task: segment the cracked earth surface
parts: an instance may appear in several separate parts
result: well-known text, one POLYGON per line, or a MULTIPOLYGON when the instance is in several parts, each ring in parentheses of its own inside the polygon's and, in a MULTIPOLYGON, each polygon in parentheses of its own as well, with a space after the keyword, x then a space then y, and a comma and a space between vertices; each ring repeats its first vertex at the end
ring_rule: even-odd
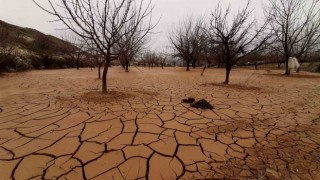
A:
POLYGON ((102 95, 95 91, 100 90, 100 81, 96 79, 96 70, 83 69, 78 71, 73 70, 34 71, 23 73, 0 76, 0 179, 164 179, 219 179, 224 178, 249 179, 320 179, 320 75, 303 73, 303 76, 284 77, 280 75, 283 71, 265 71, 235 70, 231 72, 231 83, 239 85, 226 87, 216 84, 224 80, 224 70, 207 70, 202 78, 198 69, 187 73, 182 69, 145 69, 141 68, 141 72, 134 68, 128 73, 117 67, 112 67, 108 79, 110 94, 102 95), (185 97, 208 100, 214 106, 214 110, 201 110, 192 108, 187 104, 180 102, 185 97))

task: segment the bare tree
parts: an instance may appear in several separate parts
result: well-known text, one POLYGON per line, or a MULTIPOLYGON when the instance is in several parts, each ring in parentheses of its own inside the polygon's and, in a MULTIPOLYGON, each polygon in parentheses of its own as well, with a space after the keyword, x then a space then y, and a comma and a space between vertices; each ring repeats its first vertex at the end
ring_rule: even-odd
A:
POLYGON ((207 33, 210 43, 214 44, 217 49, 217 56, 219 59, 219 61, 224 63, 226 67, 226 73, 225 84, 229 84, 229 78, 230 72, 233 66, 240 60, 244 58, 249 55, 256 53, 258 50, 259 52, 270 37, 264 33, 268 23, 266 20, 259 28, 255 19, 250 20, 252 11, 249 9, 250 1, 249 1, 244 8, 236 13, 231 23, 228 22, 231 10, 229 5, 224 11, 220 3, 216 7, 211 16, 210 25, 207 31, 207 33))
POLYGON ((70 34, 64 34, 64 35, 60 37, 65 41, 70 43, 71 44, 70 48, 71 47, 67 52, 66 50, 66 54, 73 60, 72 67, 74 67, 74 65, 73 65, 74 63, 78 71, 80 67, 80 62, 82 54, 83 55, 85 55, 85 48, 88 46, 86 42, 81 38, 80 38, 73 34, 69 33, 70 34))
POLYGON ((153 68, 157 62, 156 63, 157 59, 158 61, 156 53, 149 51, 147 52, 143 55, 142 60, 144 63, 148 64, 149 68, 151 67, 153 68))
POLYGON ((271 46, 267 48, 267 52, 266 52, 268 57, 268 61, 272 63, 274 62, 278 63, 277 64, 278 69, 280 69, 282 64, 285 63, 285 59, 283 55, 279 50, 280 48, 281 50, 281 44, 280 46, 278 45, 272 44, 274 45, 269 45, 271 46), (276 49, 278 50, 275 50, 276 49))
POLYGON ((319 45, 320 35, 320 0, 269 0, 269 6, 266 10, 266 14, 271 16, 271 21, 270 26, 273 32, 275 44, 281 44, 281 48, 274 47, 273 49, 279 51, 284 56, 286 67, 286 74, 289 75, 290 73, 289 69, 288 64, 289 57, 297 57, 298 59, 307 57, 311 53, 315 50, 315 47, 319 45))
POLYGON ((189 17, 181 23, 179 27, 170 32, 168 39, 172 45, 173 53, 173 57, 178 57, 185 61, 187 68, 186 70, 189 71, 190 69, 190 64, 191 62, 194 69, 196 66, 196 62, 199 60, 201 53, 203 50, 205 40, 203 30, 203 21, 200 19, 195 20, 194 18, 189 17))
POLYGON ((151 23, 152 12, 153 8, 151 0, 147 3, 143 0, 121 0, 117 1, 107 0, 102 1, 96 0, 60 0, 58 4, 54 4, 51 0, 46 0, 50 3, 50 8, 46 8, 42 6, 34 0, 33 0, 39 7, 59 19, 56 20, 61 22, 70 30, 82 38, 93 43, 104 58, 104 65, 102 83, 102 92, 107 93, 107 74, 110 63, 119 57, 125 45, 129 42, 130 38, 124 43, 120 43, 124 36, 129 35, 132 37, 135 33, 139 33, 145 36, 150 33, 150 32, 154 27, 151 23))
POLYGON ((167 60, 166 55, 164 52, 158 52, 158 53, 151 51, 147 51, 142 57, 141 62, 144 64, 148 64, 148 66, 153 68, 155 66, 159 66, 159 64, 162 68, 163 69, 166 64, 167 60))
POLYGON ((101 54, 100 50, 96 47, 95 43, 90 39, 83 39, 82 42, 83 43, 82 48, 85 53, 86 57, 91 60, 92 64, 91 66, 98 66, 98 78, 101 79, 101 69, 103 66, 105 62, 105 59, 103 54, 101 54))
POLYGON ((93 58, 94 58, 96 63, 98 66, 98 78, 101 79, 101 68, 103 65, 104 61, 103 56, 102 56, 97 52, 96 51, 94 55, 93 53, 93 58))
POLYGON ((119 60, 121 64, 126 71, 127 72, 129 72, 129 65, 136 57, 143 49, 143 47, 147 41, 147 37, 146 34, 142 34, 138 32, 133 34, 128 34, 124 35, 119 44, 120 44, 119 49, 122 48, 119 58, 119 60))
POLYGON ((242 60, 247 64, 245 65, 253 65, 255 66, 255 70, 258 70, 258 66, 264 64, 265 62, 266 57, 264 53, 266 52, 264 51, 259 51, 255 53, 247 56, 242 60))
POLYGON ((209 38, 206 38, 204 48, 202 53, 201 54, 201 59, 205 65, 209 68, 213 65, 217 63, 219 68, 219 58, 217 56, 219 53, 219 48, 216 47, 216 44, 212 43, 210 43, 210 39, 209 41, 210 35, 209 38))
POLYGON ((160 51, 157 55, 157 57, 159 64, 160 64, 162 69, 164 69, 164 65, 165 67, 168 60, 167 59, 167 52, 166 54, 163 50, 161 53, 160 51))

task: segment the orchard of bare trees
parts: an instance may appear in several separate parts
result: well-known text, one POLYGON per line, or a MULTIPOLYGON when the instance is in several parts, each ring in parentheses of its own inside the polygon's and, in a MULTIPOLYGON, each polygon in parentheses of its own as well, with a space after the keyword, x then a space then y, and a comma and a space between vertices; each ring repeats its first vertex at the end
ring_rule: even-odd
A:
POLYGON ((257 67, 259 59, 263 56, 269 56, 277 62, 279 67, 284 61, 286 69, 286 75, 290 74, 288 65, 289 57, 296 57, 300 60, 300 64, 310 59, 314 52, 319 51, 320 35, 320 11, 319 0, 302 1, 298 0, 269 0, 265 9, 264 18, 259 20, 253 17, 253 11, 250 5, 251 0, 247 2, 246 6, 235 13, 231 13, 231 5, 224 7, 219 3, 212 11, 208 22, 195 18, 190 18, 181 23, 177 28, 173 29, 168 38, 171 43, 173 57, 179 57, 185 62, 188 72, 191 62, 194 68, 197 61, 201 61, 210 66, 215 63, 218 67, 225 67, 226 73, 225 84, 229 84, 229 77, 232 67, 242 61, 251 62, 257 67))
POLYGON ((50 7, 45 7, 38 1, 33 0, 38 6, 48 13, 54 16, 65 25, 66 29, 77 35, 85 43, 87 48, 78 48, 78 51, 86 49, 88 58, 92 58, 95 65, 99 67, 98 75, 100 79, 100 67, 103 66, 102 81, 102 92, 107 93, 107 79, 108 69, 112 61, 118 60, 121 66, 128 72, 130 64, 139 59, 141 63, 150 67, 160 64, 163 68, 168 60, 169 54, 171 58, 177 58, 183 61, 187 71, 190 71, 190 65, 194 68, 202 65, 224 67, 226 71, 224 83, 228 85, 232 68, 240 62, 253 63, 257 67, 262 58, 277 61, 279 68, 283 62, 286 68, 286 75, 290 74, 288 65, 289 57, 297 57, 301 64, 307 61, 319 51, 320 35, 320 11, 319 0, 302 1, 298 0, 269 0, 264 5, 264 17, 254 17, 254 11, 249 0, 245 6, 237 11, 231 11, 234 7, 230 5, 225 7, 220 3, 214 6, 208 18, 190 16, 181 21, 176 27, 171 29, 168 36, 171 52, 165 55, 149 51, 146 47, 149 35, 156 25, 152 23, 152 16, 153 6, 151 1, 140 0, 118 1, 107 0, 103 1, 87 0, 60 0, 57 4, 49 0, 50 7))
POLYGON ((202 51, 203 51, 206 44, 204 33, 204 25, 201 19, 194 19, 190 17, 185 20, 179 24, 179 26, 170 33, 169 38, 170 41, 172 45, 173 52, 172 56, 181 58, 185 63, 187 68, 186 70, 189 71, 190 69, 190 63, 194 69, 196 66, 196 62, 200 59, 202 51))

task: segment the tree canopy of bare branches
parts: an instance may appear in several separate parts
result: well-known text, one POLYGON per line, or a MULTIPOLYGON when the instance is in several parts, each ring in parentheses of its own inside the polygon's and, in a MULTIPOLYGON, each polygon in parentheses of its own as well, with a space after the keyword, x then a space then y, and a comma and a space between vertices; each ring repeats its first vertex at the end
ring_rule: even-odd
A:
POLYGON ((229 83, 229 78, 230 72, 233 66, 240 60, 247 56, 255 53, 263 48, 269 37, 265 32, 268 23, 268 19, 258 27, 256 19, 251 20, 252 11, 249 9, 250 1, 249 1, 244 8, 236 13, 230 23, 231 8, 230 5, 224 10, 220 3, 215 8, 211 15, 210 24, 207 31, 207 36, 209 40, 213 47, 217 48, 217 56, 222 63, 226 66, 226 78, 224 83, 227 84, 229 83))
POLYGON ((155 26, 151 24, 152 10, 153 10, 152 1, 145 2, 144 0, 63 0, 59 0, 57 4, 51 0, 47 0, 51 7, 45 7, 33 0, 38 6, 47 12, 56 17, 58 21, 62 22, 66 27, 68 29, 87 41, 94 43, 94 45, 104 57, 105 61, 104 66, 102 82, 102 92, 107 93, 107 72, 111 61, 118 59, 125 46, 131 41, 131 37, 134 37, 136 33, 139 33, 141 38, 147 36, 155 26), (129 37, 125 42, 121 42, 125 36, 129 37))
POLYGON ((281 45, 281 48, 273 47, 273 49, 280 52, 284 56, 286 67, 286 74, 289 75, 290 73, 288 66, 289 57, 296 57, 299 59, 306 57, 316 49, 316 47, 319 47, 320 39, 320 0, 303 0, 305 1, 297 0, 269 0, 269 6, 266 10, 266 14, 271 17, 270 27, 273 32, 274 36, 274 45, 281 45))
POLYGON ((172 46, 173 52, 173 57, 178 57, 185 61, 187 68, 186 70, 189 71, 190 69, 190 64, 191 62, 194 69, 196 65, 196 63, 199 59, 204 48, 205 39, 204 34, 203 28, 204 22, 200 19, 196 19, 189 17, 181 23, 179 27, 171 31, 168 38, 172 46))

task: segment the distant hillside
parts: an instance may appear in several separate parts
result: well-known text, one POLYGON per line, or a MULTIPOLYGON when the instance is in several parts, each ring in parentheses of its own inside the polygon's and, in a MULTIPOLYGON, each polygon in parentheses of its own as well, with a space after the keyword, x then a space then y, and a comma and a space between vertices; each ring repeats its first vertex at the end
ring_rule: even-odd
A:
POLYGON ((70 43, 50 35, 46 35, 34 29, 29 28, 25 28, 13 25, 0 20, 0 33, 7 33, 8 35, 7 40, 10 44, 25 50, 31 51, 37 54, 42 53, 54 53, 52 54, 60 53, 64 53, 70 51, 72 51, 73 47, 70 43))
POLYGON ((87 67, 89 63, 85 62, 77 63, 75 52, 78 49, 70 43, 53 36, 44 34, 34 29, 29 28, 25 28, 10 24, 0 20, 0 72, 19 71, 30 69, 42 69, 71 68, 77 66, 87 67))

